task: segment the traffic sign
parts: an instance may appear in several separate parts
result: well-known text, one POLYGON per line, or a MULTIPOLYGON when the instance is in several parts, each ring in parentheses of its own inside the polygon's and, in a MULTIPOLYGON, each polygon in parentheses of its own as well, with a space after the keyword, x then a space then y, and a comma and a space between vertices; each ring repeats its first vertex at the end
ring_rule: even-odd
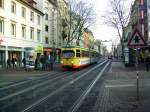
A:
POLYGON ((137 29, 133 32, 133 33, 131 37, 128 42, 128 47, 134 48, 138 48, 141 47, 146 46, 146 43, 143 37, 137 29))

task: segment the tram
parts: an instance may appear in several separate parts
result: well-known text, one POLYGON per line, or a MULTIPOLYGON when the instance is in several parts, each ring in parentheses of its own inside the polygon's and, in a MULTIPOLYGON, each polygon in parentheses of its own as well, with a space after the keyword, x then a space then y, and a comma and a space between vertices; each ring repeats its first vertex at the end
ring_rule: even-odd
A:
POLYGON ((99 58, 99 54, 96 51, 92 50, 89 51, 88 49, 79 47, 63 47, 65 48, 61 48, 61 67, 64 68, 81 68, 97 62, 99 58))

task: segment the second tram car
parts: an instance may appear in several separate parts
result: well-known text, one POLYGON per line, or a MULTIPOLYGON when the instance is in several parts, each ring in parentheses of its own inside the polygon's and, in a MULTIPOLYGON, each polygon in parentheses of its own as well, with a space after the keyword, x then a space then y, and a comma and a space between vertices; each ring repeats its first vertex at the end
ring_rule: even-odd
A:
POLYGON ((80 68, 86 66, 90 64, 95 63, 97 62, 99 58, 99 54, 96 51, 92 50, 89 51, 88 49, 77 47, 65 47, 61 49, 61 64, 62 68, 80 68))

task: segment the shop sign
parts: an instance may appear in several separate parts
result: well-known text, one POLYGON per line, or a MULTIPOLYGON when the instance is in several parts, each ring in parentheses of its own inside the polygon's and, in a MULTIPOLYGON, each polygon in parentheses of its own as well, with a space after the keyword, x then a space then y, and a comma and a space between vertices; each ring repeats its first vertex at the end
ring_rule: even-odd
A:
POLYGON ((0 46, 0 50, 6 50, 5 46, 0 46))
POLYGON ((26 49, 24 50, 28 52, 29 51, 34 51, 34 48, 30 47, 23 48, 26 49))
POLYGON ((52 49, 50 48, 44 48, 44 51, 51 52, 52 52, 52 49))
POLYGON ((36 50, 37 53, 43 53, 43 45, 37 45, 36 50))
POLYGON ((16 47, 8 47, 8 50, 11 51, 22 51, 22 48, 16 47))

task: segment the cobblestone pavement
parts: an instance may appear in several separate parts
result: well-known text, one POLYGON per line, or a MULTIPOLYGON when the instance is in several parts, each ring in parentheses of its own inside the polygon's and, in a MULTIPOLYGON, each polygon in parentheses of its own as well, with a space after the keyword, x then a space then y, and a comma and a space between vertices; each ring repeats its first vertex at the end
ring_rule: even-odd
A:
POLYGON ((149 95, 150 89, 150 72, 148 73, 141 69, 139 71, 139 101, 137 101, 137 85, 136 87, 137 82, 136 77, 136 73, 135 68, 131 67, 129 67, 125 68, 122 62, 112 62, 112 67, 108 73, 104 75, 103 74, 104 82, 102 88, 103 91, 100 92, 95 106, 94 112, 150 112, 150 93, 149 95))

